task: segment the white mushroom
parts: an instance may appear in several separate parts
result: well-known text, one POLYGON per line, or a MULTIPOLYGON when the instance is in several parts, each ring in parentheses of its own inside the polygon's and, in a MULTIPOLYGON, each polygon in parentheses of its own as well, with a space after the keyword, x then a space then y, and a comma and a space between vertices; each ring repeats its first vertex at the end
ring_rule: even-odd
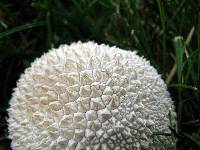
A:
POLYGON ((110 47, 103 44, 99 45, 93 42, 84 43, 78 42, 70 45, 62 45, 56 49, 52 49, 41 57, 35 60, 20 78, 15 89, 12 97, 10 103, 8 124, 9 128, 9 136, 12 140, 11 146, 15 150, 38 149, 36 150, 63 149, 84 149, 88 150, 93 149, 149 149, 149 150, 166 148, 170 143, 169 139, 164 136, 152 136, 153 132, 160 132, 164 133, 169 132, 168 125, 169 125, 168 114, 170 110, 175 117, 174 106, 169 94, 166 89, 166 85, 157 72, 145 58, 137 56, 136 52, 127 51, 114 47, 110 47))

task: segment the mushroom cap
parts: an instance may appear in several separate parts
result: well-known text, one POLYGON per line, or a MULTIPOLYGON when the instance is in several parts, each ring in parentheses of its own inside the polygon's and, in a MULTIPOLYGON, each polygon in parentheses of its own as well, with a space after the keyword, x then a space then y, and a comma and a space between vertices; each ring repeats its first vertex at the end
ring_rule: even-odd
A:
POLYGON ((165 148, 171 143, 167 136, 152 136, 153 132, 160 132, 164 133, 169 132, 168 126, 169 124, 168 114, 170 110, 175 117, 174 106, 169 94, 166 89, 166 85, 154 67, 144 58, 137 55, 136 52, 126 51, 116 47, 112 47, 103 44, 99 45, 93 42, 82 43, 81 41, 70 45, 62 45, 56 49, 52 49, 33 62, 29 68, 27 68, 18 81, 11 98, 10 103, 8 124, 9 136, 12 140, 11 146, 15 150, 35 149, 35 150, 80 149, 144 149, 158 149, 165 148))

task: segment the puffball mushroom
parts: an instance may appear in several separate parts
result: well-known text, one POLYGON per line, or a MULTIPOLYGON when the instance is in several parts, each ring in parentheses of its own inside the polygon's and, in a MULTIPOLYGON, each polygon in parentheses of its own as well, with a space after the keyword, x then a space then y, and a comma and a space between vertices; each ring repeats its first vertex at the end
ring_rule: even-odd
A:
POLYGON ((24 74, 21 75, 10 101, 10 108, 8 109, 9 117, 8 122, 9 136, 12 140, 11 146, 15 150, 26 150, 30 149, 39 150, 69 150, 74 149, 78 150, 83 149, 89 150, 94 149, 114 149, 118 150, 125 149, 147 149, 149 150, 166 148, 170 143, 168 137, 162 136, 153 136, 153 132, 169 132, 168 126, 169 124, 168 114, 170 110, 175 117, 174 106, 169 94, 166 89, 166 85, 157 72, 146 59, 137 55, 136 52, 126 51, 116 47, 110 47, 107 45, 90 42, 85 43, 77 42, 70 45, 62 45, 56 49, 52 49, 33 62, 30 67, 26 69, 24 74))

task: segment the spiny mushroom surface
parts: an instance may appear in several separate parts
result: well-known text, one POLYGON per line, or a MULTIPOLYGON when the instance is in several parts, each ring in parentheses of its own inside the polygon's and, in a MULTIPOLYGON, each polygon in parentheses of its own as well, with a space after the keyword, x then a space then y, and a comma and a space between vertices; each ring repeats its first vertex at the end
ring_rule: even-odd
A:
POLYGON ((168 127, 169 123, 168 114, 170 110, 175 117, 175 115, 173 103, 166 89, 166 85, 157 72, 146 59, 140 57, 134 52, 127 51, 114 47, 110 47, 103 44, 99 45, 93 42, 84 43, 79 42, 69 45, 62 45, 56 49, 52 49, 41 57, 33 62, 30 67, 26 69, 24 74, 22 74, 13 93, 10 103, 8 124, 9 132, 9 136, 12 140, 11 146, 15 150, 27 150, 31 149, 38 150, 67 150, 74 149, 79 150, 84 149, 88 150, 97 149, 114 149, 118 150, 125 149, 146 149, 150 150, 157 149, 165 149, 170 142, 168 138, 164 136, 152 136, 153 132, 169 132, 168 127))

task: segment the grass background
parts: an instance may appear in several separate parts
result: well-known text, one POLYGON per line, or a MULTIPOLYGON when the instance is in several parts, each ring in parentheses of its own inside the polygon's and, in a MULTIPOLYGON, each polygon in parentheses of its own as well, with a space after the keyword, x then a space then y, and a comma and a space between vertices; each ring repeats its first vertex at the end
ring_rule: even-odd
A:
POLYGON ((0 0, 0 150, 9 149, 10 141, 7 137, 7 127, 6 123, 8 103, 13 89, 19 76, 25 70, 35 58, 40 56, 51 47, 57 47, 63 43, 69 43, 80 40, 83 41, 93 40, 99 43, 104 43, 117 46, 124 49, 138 49, 138 53, 150 60, 152 65, 156 67, 167 84, 173 100, 176 106, 178 124, 177 131, 171 127, 172 142, 171 149, 189 150, 200 149, 200 15, 199 11, 200 5, 200 0, 156 0, 152 1, 146 0, 31 0, 0 0))

